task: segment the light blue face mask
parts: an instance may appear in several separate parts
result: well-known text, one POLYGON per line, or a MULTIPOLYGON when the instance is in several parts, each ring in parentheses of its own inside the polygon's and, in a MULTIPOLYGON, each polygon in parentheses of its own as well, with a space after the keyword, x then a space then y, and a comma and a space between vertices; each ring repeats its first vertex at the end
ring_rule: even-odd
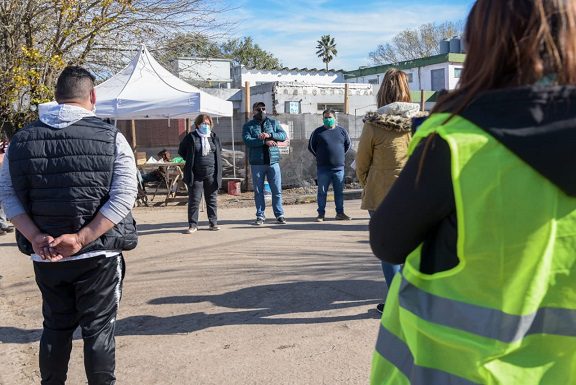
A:
POLYGON ((199 132, 205 135, 206 135, 210 134, 211 130, 210 125, 205 123, 202 123, 198 128, 199 132))

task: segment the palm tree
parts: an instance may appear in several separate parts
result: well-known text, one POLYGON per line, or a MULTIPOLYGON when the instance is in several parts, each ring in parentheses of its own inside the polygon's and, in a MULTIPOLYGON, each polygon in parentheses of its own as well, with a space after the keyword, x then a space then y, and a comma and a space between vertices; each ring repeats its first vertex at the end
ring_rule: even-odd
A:
POLYGON ((322 59, 326 66, 326 71, 328 71, 328 63, 333 60, 337 53, 335 39, 329 35, 322 35, 320 40, 317 41, 317 49, 316 53, 318 57, 322 59))

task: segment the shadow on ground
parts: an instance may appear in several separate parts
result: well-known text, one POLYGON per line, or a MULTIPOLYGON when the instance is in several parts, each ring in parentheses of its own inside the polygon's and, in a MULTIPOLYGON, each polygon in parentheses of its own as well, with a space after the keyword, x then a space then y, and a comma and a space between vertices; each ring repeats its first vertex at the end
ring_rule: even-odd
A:
POLYGON ((36 342, 40 340, 42 329, 23 329, 15 327, 7 326, 0 326, 0 343, 5 343, 26 344, 36 342))
MULTIPOLYGON (((324 222, 316 222, 314 217, 296 217, 287 219, 288 223, 283 225, 277 224, 275 218, 267 218, 263 226, 253 226, 254 218, 250 218, 237 220, 219 220, 218 223, 222 228, 222 230, 237 228, 253 228, 256 230, 260 228, 272 228, 276 230, 315 231, 368 231, 368 225, 360 221, 366 221, 363 218, 350 221, 337 221, 333 219, 328 219, 324 222)), ((182 233, 189 227, 185 219, 180 222, 159 223, 151 224, 147 223, 143 224, 138 224, 137 228, 140 236, 159 234, 182 233)), ((208 221, 199 221, 199 230, 208 229, 208 221)))
MULTIPOLYGON (((120 336, 141 335, 166 335, 192 332, 222 326, 245 325, 277 325, 329 323, 365 319, 377 319, 380 315, 373 309, 366 311, 365 306, 377 304, 383 298, 385 285, 381 282, 369 280, 342 280, 338 281, 310 281, 254 286, 216 295, 176 296, 157 298, 148 302, 153 305, 190 304, 208 302, 221 308, 236 309, 212 314, 198 312, 166 317, 147 315, 131 316, 117 321, 116 334, 120 336), (355 311, 347 310, 348 314, 338 315, 336 310, 351 309, 362 307, 355 311)), ((10 326, 0 326, 0 343, 8 343, 25 344, 39 341, 42 331, 38 329, 28 330, 10 326)), ((75 333, 75 338, 79 338, 79 334, 75 333)))
POLYGON ((269 325, 314 324, 378 318, 380 314, 373 310, 366 311, 365 305, 374 305, 382 301, 384 286, 382 282, 367 280, 344 280, 340 281, 315 281, 265 285, 246 288, 218 295, 176 296, 153 299, 149 303, 154 305, 189 304, 208 302, 219 307, 239 310, 209 314, 198 312, 167 317, 159 317, 146 315, 129 317, 118 321, 117 328, 117 335, 164 335, 193 332, 208 328, 232 325, 269 325), (350 309, 363 307, 352 314, 336 315, 334 310, 350 309))

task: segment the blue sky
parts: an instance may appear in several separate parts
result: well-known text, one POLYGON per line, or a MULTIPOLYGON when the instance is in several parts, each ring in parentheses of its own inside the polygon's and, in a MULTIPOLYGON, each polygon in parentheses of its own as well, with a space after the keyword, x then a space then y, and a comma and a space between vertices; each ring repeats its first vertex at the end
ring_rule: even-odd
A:
POLYGON ((408 28, 415 28, 425 23, 464 20, 473 2, 472 0, 416 0, 412 1, 370 0, 279 0, 265 1, 239 0, 234 3, 233 19, 239 23, 234 33, 237 36, 251 36, 260 47, 274 54, 286 67, 313 68, 323 68, 324 64, 315 54, 316 41, 324 34, 329 34, 335 38, 339 55, 330 64, 330 68, 350 70, 369 64, 368 54, 380 44, 389 41, 396 34, 408 28))

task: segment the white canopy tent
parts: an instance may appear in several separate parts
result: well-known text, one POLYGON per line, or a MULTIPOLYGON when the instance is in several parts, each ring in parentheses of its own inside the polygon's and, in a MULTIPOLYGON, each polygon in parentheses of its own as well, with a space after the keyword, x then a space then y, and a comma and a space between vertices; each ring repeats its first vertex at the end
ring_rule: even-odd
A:
MULTIPOLYGON (((96 86, 96 115, 102 118, 109 118, 114 120, 163 119, 192 117, 202 112, 214 116, 221 116, 232 117, 233 113, 232 103, 214 96, 202 91, 170 73, 153 58, 143 44, 137 54, 125 68, 111 78, 96 86)), ((56 102, 52 102, 39 105, 40 113, 44 107, 56 102)))
POLYGON ((188 117, 203 113, 215 116, 224 116, 231 117, 233 112, 232 103, 204 92, 175 76, 163 67, 153 58, 143 44, 138 53, 130 63, 121 71, 96 87, 97 102, 96 107, 96 113, 99 117, 120 120, 143 119, 164 119, 188 117))

